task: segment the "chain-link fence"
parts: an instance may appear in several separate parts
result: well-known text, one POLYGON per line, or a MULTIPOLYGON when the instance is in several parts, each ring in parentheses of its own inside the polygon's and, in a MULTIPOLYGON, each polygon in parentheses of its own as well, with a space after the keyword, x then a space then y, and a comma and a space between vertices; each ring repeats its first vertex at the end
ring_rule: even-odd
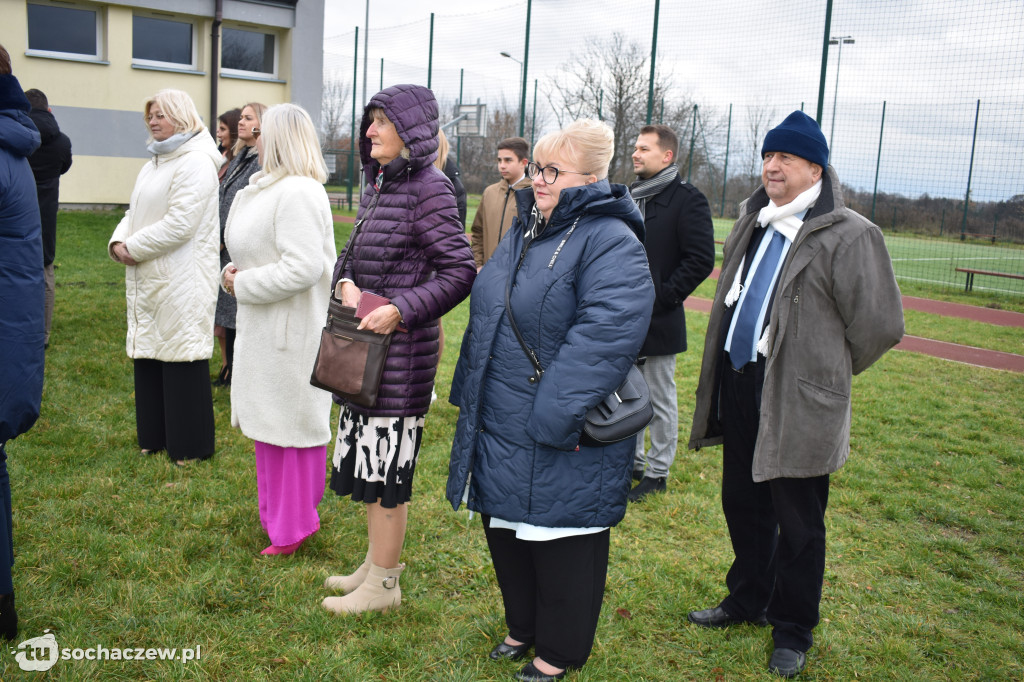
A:
MULTIPOLYGON (((1024 49, 1024 4, 1017 0, 834 0, 830 17, 823 0, 799 0, 767 6, 748 2, 638 0, 625 6, 615 0, 532 0, 484 12, 473 12, 370 19, 366 95, 397 81, 430 84, 449 119, 458 101, 485 103, 492 118, 488 138, 454 140, 467 188, 475 192, 494 180, 494 142, 520 130, 529 141, 577 116, 603 117, 615 129, 618 140, 611 176, 618 182, 632 181, 628 156, 638 129, 647 119, 672 125, 680 136, 680 171, 707 195, 716 214, 734 218, 740 203, 759 182, 760 145, 766 132, 796 108, 819 118, 849 205, 881 226, 887 235, 900 283, 911 288, 964 287, 969 270, 983 271, 973 288, 980 294, 1024 294, 1024 49), (654 88, 650 88, 651 46, 657 36, 654 88), (529 12, 529 51, 524 56, 529 12)), ((347 138, 352 100, 354 25, 363 19, 353 15, 353 28, 327 27, 326 76, 348 86, 338 139, 347 138)), ((356 100, 362 103, 363 42, 360 34, 356 100)))

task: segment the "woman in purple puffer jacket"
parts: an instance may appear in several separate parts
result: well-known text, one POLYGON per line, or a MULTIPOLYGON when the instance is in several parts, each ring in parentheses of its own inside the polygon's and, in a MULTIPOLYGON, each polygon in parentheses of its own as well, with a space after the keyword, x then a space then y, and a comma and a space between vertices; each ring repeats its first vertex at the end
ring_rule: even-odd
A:
POLYGON ((360 131, 359 148, 367 183, 361 198, 356 227, 336 265, 334 283, 340 283, 343 304, 356 307, 363 290, 387 297, 392 302, 365 315, 360 326, 382 334, 394 332, 375 406, 369 409, 342 402, 330 486, 338 494, 366 504, 369 542, 365 561, 352 575, 327 577, 324 587, 348 593, 343 597, 327 597, 322 606, 338 614, 395 608, 401 601, 399 577, 405 565, 399 563, 407 521, 407 509, 425 416, 430 405, 438 353, 439 318, 468 296, 476 273, 472 251, 459 218, 452 183, 433 163, 438 151, 438 106, 430 89, 414 85, 397 85, 375 94, 364 111, 360 131))

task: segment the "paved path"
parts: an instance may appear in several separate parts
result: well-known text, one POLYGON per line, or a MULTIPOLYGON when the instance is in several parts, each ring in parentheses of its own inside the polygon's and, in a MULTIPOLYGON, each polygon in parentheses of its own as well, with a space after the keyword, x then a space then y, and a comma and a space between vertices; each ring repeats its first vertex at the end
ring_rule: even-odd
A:
MULTIPOLYGON (((948 360, 981 367, 1024 373, 1024 356, 917 337, 907 335, 895 348, 899 350, 921 353, 948 360)), ((956 306, 955 310, 961 314, 955 316, 986 321, 978 317, 985 312, 1003 312, 970 306, 933 301, 927 301, 930 305, 927 311, 942 314, 945 306, 956 306), (976 311, 965 311, 965 309, 977 308, 976 311)), ((706 313, 710 313, 712 301, 706 299, 690 297, 685 302, 685 309, 706 313)), ((915 301, 926 301, 926 299, 914 299, 910 297, 904 297, 905 306, 908 299, 915 301)))

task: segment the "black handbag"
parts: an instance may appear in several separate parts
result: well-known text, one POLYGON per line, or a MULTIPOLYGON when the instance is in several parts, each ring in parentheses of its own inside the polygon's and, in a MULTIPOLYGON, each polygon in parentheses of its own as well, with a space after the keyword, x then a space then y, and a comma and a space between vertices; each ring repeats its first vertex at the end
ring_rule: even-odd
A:
MULTIPOLYGON (((356 316, 356 309, 343 305, 336 292, 332 290, 326 324, 322 331, 320 344, 310 380, 311 385, 331 392, 354 404, 365 407, 373 407, 376 402, 382 373, 392 338, 392 334, 383 335, 366 329, 357 329, 361 319, 356 316)), ((340 272, 344 271, 353 249, 362 219, 354 227, 340 272)), ((376 205, 376 197, 369 210, 376 205)))
MULTIPOLYGON (((649 388, 638 366, 635 362, 630 368, 625 379, 619 387, 594 407, 587 411, 580 441, 582 445, 601 446, 620 442, 634 437, 650 424, 654 415, 649 388)), ((518 268, 514 268, 510 274, 505 293, 505 308, 512 330, 534 369, 534 375, 527 378, 531 384, 539 382, 544 372, 535 351, 527 345, 518 328, 511 310, 510 293, 518 268)), ((575 229, 575 222, 569 234, 575 229)))

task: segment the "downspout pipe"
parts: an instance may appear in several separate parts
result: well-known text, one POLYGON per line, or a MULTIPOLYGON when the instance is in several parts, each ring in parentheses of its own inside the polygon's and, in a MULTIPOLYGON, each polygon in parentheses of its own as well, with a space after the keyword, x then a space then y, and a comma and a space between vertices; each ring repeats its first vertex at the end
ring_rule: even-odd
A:
POLYGON ((211 41, 211 65, 210 70, 211 74, 210 93, 210 115, 208 125, 211 135, 215 136, 217 127, 216 123, 218 116, 218 90, 220 29, 223 17, 223 0, 215 0, 215 14, 212 26, 211 41))

